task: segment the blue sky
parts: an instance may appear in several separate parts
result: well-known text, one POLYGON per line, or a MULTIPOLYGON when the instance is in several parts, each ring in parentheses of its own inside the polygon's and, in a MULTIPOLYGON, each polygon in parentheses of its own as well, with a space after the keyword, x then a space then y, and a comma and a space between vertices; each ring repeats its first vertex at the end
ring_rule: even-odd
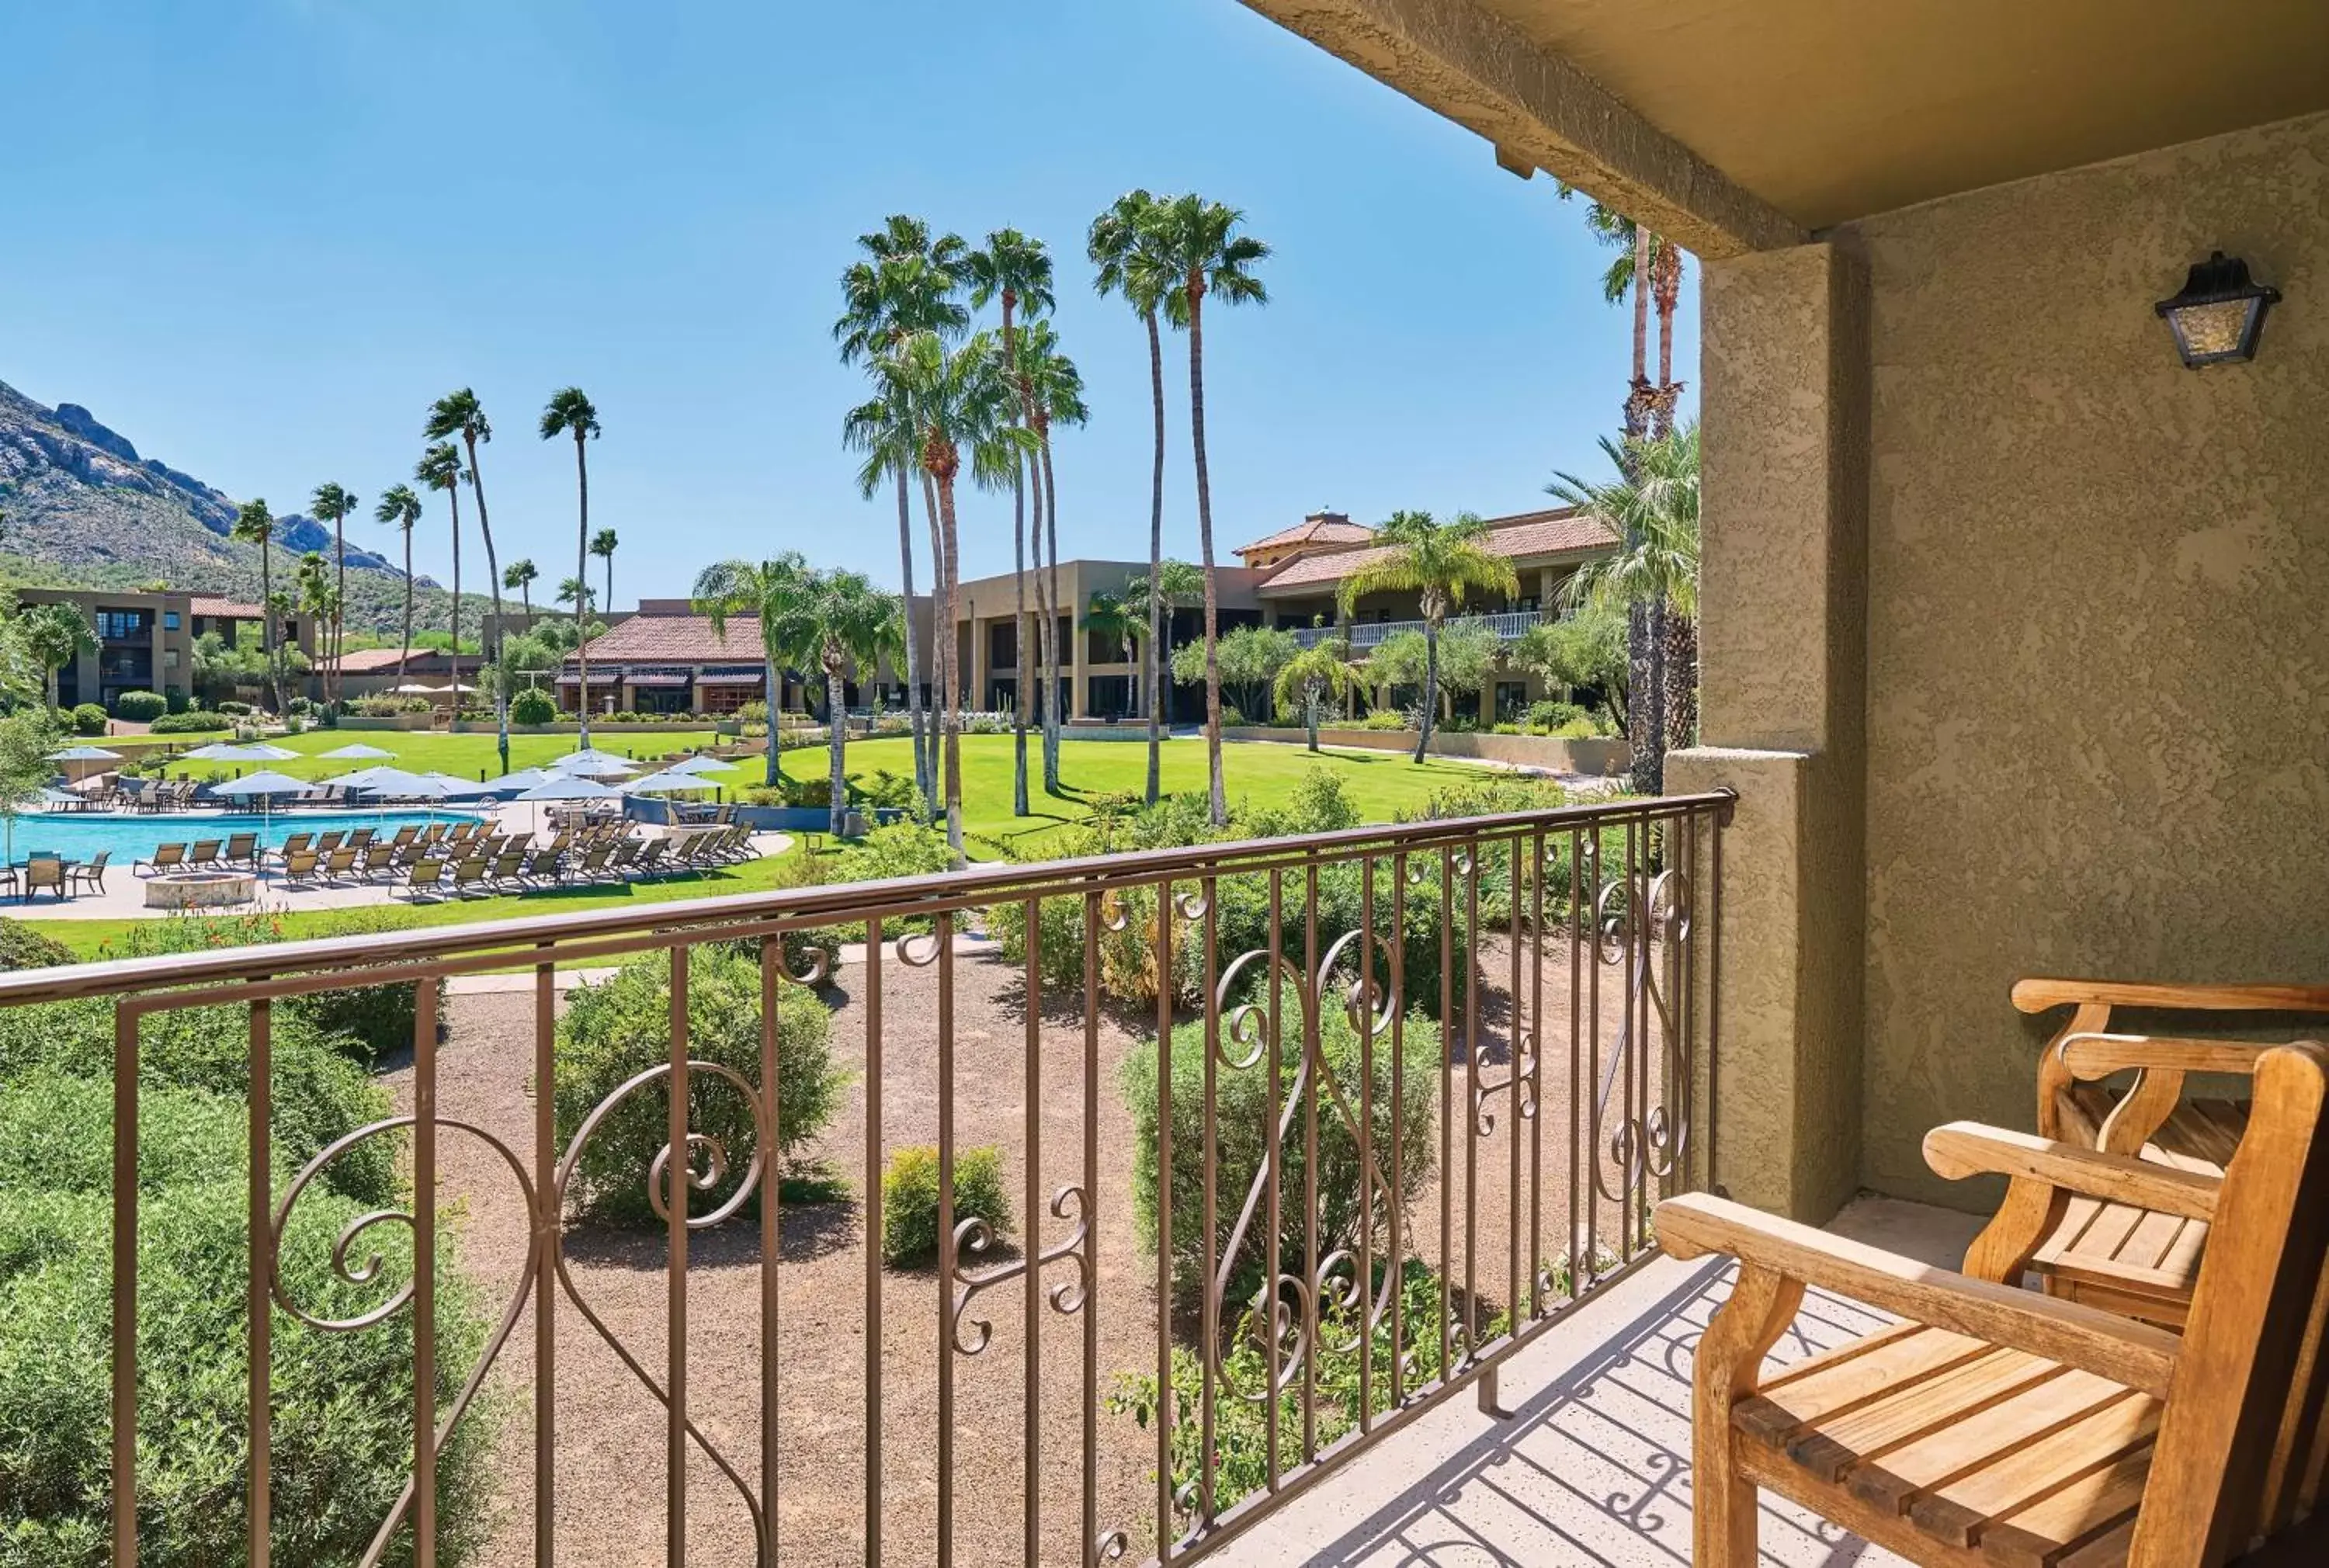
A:
MULTIPOLYGON (((1271 305, 1208 317, 1208 427, 1218 548, 1225 551, 1325 504, 1371 521, 1400 506, 1497 512, 1534 506, 1555 468, 1598 472, 1594 438, 1613 425, 1627 371, 1628 318, 1597 289, 1608 258, 1544 176, 1524 184, 1495 168, 1488 146, 1230 0, 860 0, 852 5, 268 1, 123 4, 44 6, 11 24, 0 80, 13 129, 0 241, 0 378, 42 402, 80 401, 155 457, 288 512, 326 478, 372 497, 410 471, 428 401, 452 386, 474 385, 499 431, 484 462, 499 552, 564 576, 573 549, 572 448, 533 435, 546 394, 572 381, 592 394, 607 429, 591 451, 593 521, 619 530, 617 595, 681 594, 704 562, 787 549, 896 581, 895 512, 859 499, 837 429, 862 381, 834 360, 828 331, 854 236, 900 210, 973 238, 1008 224, 1047 239, 1060 261, 1060 334, 1086 373, 1094 421, 1058 445, 1063 554, 1144 557, 1151 440, 1145 338, 1122 304, 1093 296, 1082 242, 1089 219, 1124 188, 1195 189, 1242 209, 1276 253, 1264 268, 1271 305)), ((1168 340, 1168 551, 1195 557, 1183 343, 1168 340)), ((1008 498, 970 500, 964 517, 966 576, 1009 568, 1008 498)), ((1695 272, 1678 331, 1678 376, 1696 380, 1695 272)), ((448 554, 440 511, 418 537, 421 567, 442 577, 448 554)))

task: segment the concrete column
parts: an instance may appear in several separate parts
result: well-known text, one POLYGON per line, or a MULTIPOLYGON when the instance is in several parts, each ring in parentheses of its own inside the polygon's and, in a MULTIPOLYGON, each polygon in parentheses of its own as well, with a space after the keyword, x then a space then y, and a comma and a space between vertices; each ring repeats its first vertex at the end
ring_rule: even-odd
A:
POLYGON ((1673 793, 1732 787, 1740 798, 1724 838, 1720 1032, 1711 1067, 1715 1117, 1712 1179, 1741 1200, 1808 1221, 1825 1220, 1859 1186, 1861 1168, 1864 878, 1864 727, 1869 354, 1867 283, 1859 259, 1829 245, 1811 245, 1706 264, 1704 291, 1701 746, 1669 756, 1664 782, 1673 793))
POLYGON ((971 662, 966 706, 974 709, 984 709, 988 685, 988 661, 989 641, 985 625, 973 612, 968 617, 971 662))
POLYGON ((1080 627, 1080 615, 1071 611, 1068 617, 1070 627, 1071 687, 1069 695, 1068 711, 1072 719, 1082 720, 1090 718, 1089 693, 1089 635, 1080 627))

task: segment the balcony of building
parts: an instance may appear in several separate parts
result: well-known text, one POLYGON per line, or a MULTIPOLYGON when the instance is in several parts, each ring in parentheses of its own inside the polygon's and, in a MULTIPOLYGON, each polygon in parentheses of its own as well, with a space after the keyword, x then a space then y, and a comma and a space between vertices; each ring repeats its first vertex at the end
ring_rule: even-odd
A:
MULTIPOLYGON (((1344 639, 1354 653, 1364 652, 1404 633, 1423 634, 1427 624, 1420 619, 1356 621, 1339 626, 1303 626, 1291 629, 1298 645, 1306 648, 1329 640, 1344 639)), ((1483 627, 1505 644, 1518 640, 1536 625, 1561 618, 1557 613, 1534 610, 1515 611, 1452 616, 1442 624, 1442 634, 1483 627)))

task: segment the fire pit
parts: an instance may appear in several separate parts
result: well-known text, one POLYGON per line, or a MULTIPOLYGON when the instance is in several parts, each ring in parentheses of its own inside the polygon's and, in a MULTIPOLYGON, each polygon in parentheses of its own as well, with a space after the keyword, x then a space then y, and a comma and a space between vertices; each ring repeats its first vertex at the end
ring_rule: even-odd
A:
POLYGON ((145 902, 147 908, 181 909, 217 907, 251 902, 257 895, 257 879, 254 872, 222 869, 180 872, 153 877, 145 883, 145 902))

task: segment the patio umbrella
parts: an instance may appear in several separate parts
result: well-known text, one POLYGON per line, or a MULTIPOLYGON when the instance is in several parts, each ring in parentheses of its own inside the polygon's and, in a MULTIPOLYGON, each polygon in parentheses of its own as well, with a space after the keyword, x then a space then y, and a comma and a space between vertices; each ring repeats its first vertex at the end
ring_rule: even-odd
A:
POLYGON ((561 758, 549 765, 552 771, 559 776, 585 778, 620 777, 642 771, 639 765, 622 758, 577 754, 575 757, 561 758))
POLYGON ((229 742, 212 742, 183 753, 181 760, 229 761, 244 761, 259 760, 239 746, 229 742))
POLYGON ((53 806, 77 808, 86 803, 80 797, 62 790, 43 786, 39 793, 39 803, 43 806, 53 806))
POLYGON ((711 781, 677 768, 673 768, 624 783, 618 787, 625 793, 667 793, 698 790, 710 790, 719 787, 711 781))
POLYGON ((75 745, 48 754, 47 760, 57 761, 80 761, 118 760, 121 754, 93 746, 75 745))
POLYGON ((352 760, 362 759, 372 760, 392 759, 395 754, 384 749, 362 743, 355 743, 320 755, 324 760, 352 760))
POLYGON ((244 759, 253 760, 282 761, 299 759, 303 754, 266 742, 254 742, 242 745, 238 748, 244 759))
POLYGON ((583 777, 565 776, 549 779, 518 794, 515 799, 522 802, 539 802, 621 799, 623 791, 583 777))
POLYGON ((278 772, 262 771, 243 777, 212 785, 212 793, 231 798, 254 795, 261 800, 263 817, 271 815, 271 799, 277 794, 304 793, 314 787, 311 782, 294 778, 278 772))
POLYGON ((735 770, 736 765, 707 755, 697 755, 672 765, 665 771, 694 774, 708 774, 735 770))
POLYGON ((471 792, 481 794, 513 794, 560 776, 542 768, 528 766, 471 786, 471 792))

